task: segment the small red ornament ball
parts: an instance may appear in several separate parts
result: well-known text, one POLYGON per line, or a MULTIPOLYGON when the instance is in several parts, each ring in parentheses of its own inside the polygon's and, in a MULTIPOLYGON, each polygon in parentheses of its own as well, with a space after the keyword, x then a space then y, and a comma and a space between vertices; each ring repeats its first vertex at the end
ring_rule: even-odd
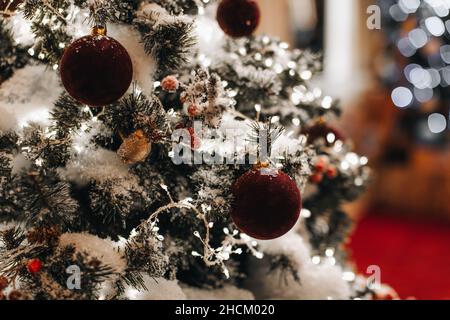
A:
POLYGON ((0 0, 0 11, 5 11, 6 9, 8 13, 10 13, 14 12, 17 8, 23 1, 24 0, 0 0))
POLYGON ((27 264, 27 268, 29 272, 33 274, 38 273, 41 271, 43 265, 40 259, 31 259, 27 264))
POLYGON ((219 5, 217 12, 217 20, 222 30, 228 35, 235 38, 243 37, 252 35, 260 23, 260 17, 261 15, 259 7, 255 0, 222 0, 219 5))
POLYGON ((324 122, 318 122, 312 126, 303 130, 302 129, 302 133, 307 136, 309 144, 313 144, 320 139, 324 139, 323 140, 327 146, 334 146, 335 142, 339 140, 345 142, 345 136, 338 129, 331 126, 324 122))
POLYGON ((64 86, 70 95, 78 101, 84 104, 95 107, 108 105, 120 99, 126 92, 131 84, 133 73, 133 68, 131 59, 127 51, 119 42, 112 38, 102 34, 95 34, 80 38, 72 43, 66 50, 62 58, 60 67, 61 78, 64 86))
POLYGON ((282 236, 292 229, 300 217, 300 213, 302 205, 300 192, 294 180, 286 174, 280 171, 270 172, 262 169, 260 170, 251 170, 238 179, 233 186, 232 191, 234 198, 233 206, 231 216, 237 227, 244 233, 254 238, 262 240, 271 240, 282 236))

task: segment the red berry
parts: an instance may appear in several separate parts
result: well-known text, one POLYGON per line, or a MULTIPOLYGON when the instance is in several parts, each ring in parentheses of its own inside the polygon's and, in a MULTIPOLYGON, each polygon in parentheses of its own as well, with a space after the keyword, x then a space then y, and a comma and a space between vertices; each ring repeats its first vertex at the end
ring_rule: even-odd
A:
POLYGON ((169 92, 173 92, 177 91, 179 87, 179 83, 178 79, 174 76, 167 76, 162 80, 161 85, 164 90, 169 92))
POLYGON ((188 110, 188 114, 192 117, 195 117, 199 115, 200 111, 198 105, 194 104, 193 104, 189 106, 187 112, 188 110))
POLYGON ((315 172, 317 172, 321 173, 325 170, 325 166, 326 167, 324 163, 320 162, 318 164, 317 162, 314 166, 315 172))
POLYGON ((337 173, 337 168, 335 166, 331 166, 327 169, 326 174, 329 179, 333 179, 337 177, 338 171, 337 173))
POLYGON ((321 173, 317 173, 313 174, 310 178, 310 181, 315 184, 319 184, 320 183, 323 181, 323 174, 321 173))
POLYGON ((323 173, 325 170, 328 164, 328 162, 326 158, 324 157, 319 157, 316 161, 314 165, 315 172, 319 173, 323 173))
POLYGON ((40 259, 31 259, 27 264, 27 268, 29 272, 34 274, 40 272, 42 268, 43 265, 40 259))

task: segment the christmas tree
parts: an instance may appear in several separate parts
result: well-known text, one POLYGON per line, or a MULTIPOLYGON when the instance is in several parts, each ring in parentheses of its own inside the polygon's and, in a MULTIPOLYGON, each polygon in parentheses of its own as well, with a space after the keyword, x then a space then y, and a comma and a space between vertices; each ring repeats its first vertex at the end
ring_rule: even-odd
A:
POLYGON ((368 159, 352 152, 352 145, 339 130, 330 124, 340 113, 339 103, 311 84, 311 79, 322 69, 321 56, 307 51, 291 50, 287 44, 271 37, 253 35, 260 19, 260 11, 255 0, 202 1, 198 0, 105 1, 99 0, 28 0, 1 2, 0 95, 1 118, 0 123, 0 292, 7 299, 346 299, 371 298, 375 295, 363 277, 356 275, 343 246, 352 222, 342 209, 342 204, 357 199, 369 178, 368 159))

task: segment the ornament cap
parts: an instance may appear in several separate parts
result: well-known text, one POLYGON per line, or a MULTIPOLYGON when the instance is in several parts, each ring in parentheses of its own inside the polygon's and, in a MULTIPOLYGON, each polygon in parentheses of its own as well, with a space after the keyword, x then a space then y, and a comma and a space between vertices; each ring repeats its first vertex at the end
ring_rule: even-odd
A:
POLYGON ((107 34, 107 27, 105 26, 97 25, 92 28, 92 35, 95 36, 106 36, 107 34))
POLYGON ((325 125, 327 122, 324 116, 320 116, 316 121, 316 124, 319 125, 325 125))
POLYGON ((253 165, 253 169, 256 170, 266 169, 270 167, 270 163, 266 161, 267 162, 262 161, 258 161, 257 163, 253 165))

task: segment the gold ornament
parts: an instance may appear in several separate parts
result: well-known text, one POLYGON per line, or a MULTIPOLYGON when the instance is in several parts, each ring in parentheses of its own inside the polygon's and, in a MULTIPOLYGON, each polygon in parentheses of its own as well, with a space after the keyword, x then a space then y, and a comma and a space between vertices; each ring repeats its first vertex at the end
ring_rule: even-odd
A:
POLYGON ((151 151, 151 145, 150 141, 146 136, 142 130, 138 130, 124 140, 117 153, 122 160, 126 164, 133 164, 144 161, 149 155, 151 151))

